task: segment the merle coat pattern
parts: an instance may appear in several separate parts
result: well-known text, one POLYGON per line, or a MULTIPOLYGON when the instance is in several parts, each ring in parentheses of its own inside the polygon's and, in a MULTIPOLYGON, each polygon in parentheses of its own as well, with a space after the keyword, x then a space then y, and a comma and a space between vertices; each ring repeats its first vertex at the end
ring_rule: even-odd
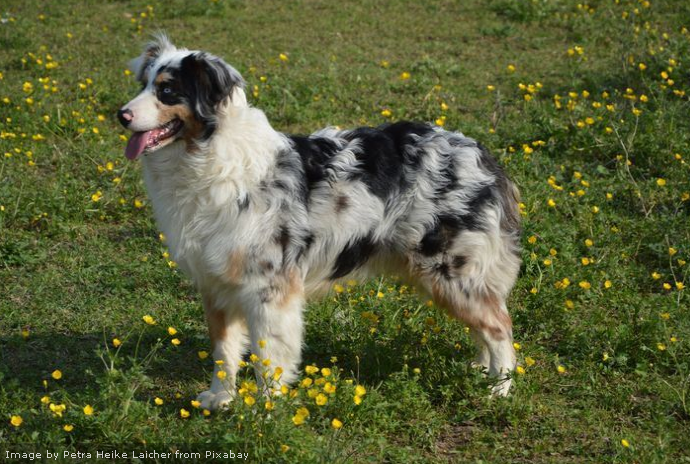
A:
POLYGON ((282 367, 281 384, 296 380, 303 336, 302 313, 306 296, 330 288, 335 280, 392 271, 431 296, 437 304, 468 325, 478 346, 478 360, 497 380, 493 393, 507 395, 516 360, 512 342, 512 324, 505 303, 520 268, 518 191, 486 149, 466 136, 427 124, 406 122, 346 130, 328 128, 307 136, 286 135, 273 130, 262 111, 247 105, 240 74, 220 59, 207 53, 175 48, 165 37, 158 37, 132 65, 144 89, 117 113, 120 119, 133 133, 125 152, 129 159, 142 158, 145 180, 159 228, 165 233, 172 257, 195 284, 202 296, 215 359, 224 361, 216 365, 210 389, 198 396, 204 408, 220 408, 234 397, 236 375, 242 354, 248 349, 263 359, 271 359, 270 367, 257 364, 257 372, 282 367))

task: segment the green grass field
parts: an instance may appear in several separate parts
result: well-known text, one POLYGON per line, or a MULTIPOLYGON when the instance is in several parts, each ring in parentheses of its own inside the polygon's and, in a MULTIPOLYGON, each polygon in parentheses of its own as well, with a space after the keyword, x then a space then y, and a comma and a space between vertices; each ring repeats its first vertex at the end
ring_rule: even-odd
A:
POLYGON ((0 453, 25 451, 202 450, 247 452, 250 462, 638 462, 690 462, 690 70, 690 2, 668 0, 594 0, 590 5, 564 0, 437 0, 249 2, 244 0, 80 1, 7 0, 0 7, 0 453), (520 366, 509 399, 489 399, 487 379, 469 365, 474 353, 467 331, 392 277, 369 282, 346 282, 308 307, 304 362, 303 378, 291 393, 270 403, 253 392, 251 367, 243 370, 243 391, 230 410, 207 415, 190 403, 209 383, 214 361, 198 353, 211 351, 198 295, 170 261, 154 223, 138 165, 123 158, 124 136, 114 112, 139 89, 125 68, 153 32, 166 30, 176 44, 221 55, 246 77, 251 104, 264 109, 277 130, 306 133, 327 125, 351 126, 403 119, 434 121, 484 142, 522 190, 524 266, 510 302, 520 366))

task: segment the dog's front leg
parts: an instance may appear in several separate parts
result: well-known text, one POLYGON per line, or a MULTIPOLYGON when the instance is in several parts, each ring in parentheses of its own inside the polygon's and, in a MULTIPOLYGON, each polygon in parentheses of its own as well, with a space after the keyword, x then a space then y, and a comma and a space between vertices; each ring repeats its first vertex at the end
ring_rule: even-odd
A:
POLYGON ((302 313, 305 301, 302 279, 297 271, 286 273, 271 281, 269 285, 255 292, 253 305, 244 309, 250 336, 251 350, 259 389, 266 395, 279 394, 281 386, 292 383, 298 376, 297 370, 300 362, 303 334, 303 324, 302 313))
POLYGON ((203 293, 203 302, 213 351, 214 365, 214 371, 210 389, 201 393, 197 398, 201 403, 202 408, 213 410, 225 407, 234 398, 236 391, 236 376, 243 352, 247 343, 247 328, 241 311, 227 308, 211 293, 203 293))

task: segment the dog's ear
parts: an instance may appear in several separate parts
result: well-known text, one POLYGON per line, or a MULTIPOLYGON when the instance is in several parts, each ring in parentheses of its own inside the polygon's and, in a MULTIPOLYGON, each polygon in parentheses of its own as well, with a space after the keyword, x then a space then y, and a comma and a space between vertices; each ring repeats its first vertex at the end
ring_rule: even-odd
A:
POLYGON ((165 34, 161 32, 154 35, 154 39, 145 46, 141 55, 130 62, 130 69, 135 75, 137 80, 146 86, 148 79, 148 70, 151 64, 165 51, 172 51, 176 49, 165 34))
POLYGON ((183 74, 183 82, 193 83, 197 104, 197 110, 201 109, 198 105, 205 106, 210 110, 214 110, 221 103, 233 95, 234 89, 243 87, 244 82, 239 72, 219 58, 204 52, 197 52, 186 56, 181 63, 181 70, 183 74))

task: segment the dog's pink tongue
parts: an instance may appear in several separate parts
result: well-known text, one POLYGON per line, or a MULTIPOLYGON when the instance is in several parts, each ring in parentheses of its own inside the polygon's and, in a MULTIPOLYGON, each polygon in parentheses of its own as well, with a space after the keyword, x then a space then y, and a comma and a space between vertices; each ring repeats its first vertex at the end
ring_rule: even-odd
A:
POLYGON ((137 158, 145 149, 148 136, 147 137, 148 132, 134 132, 130 138, 125 149, 125 155, 128 159, 133 160, 137 158))

